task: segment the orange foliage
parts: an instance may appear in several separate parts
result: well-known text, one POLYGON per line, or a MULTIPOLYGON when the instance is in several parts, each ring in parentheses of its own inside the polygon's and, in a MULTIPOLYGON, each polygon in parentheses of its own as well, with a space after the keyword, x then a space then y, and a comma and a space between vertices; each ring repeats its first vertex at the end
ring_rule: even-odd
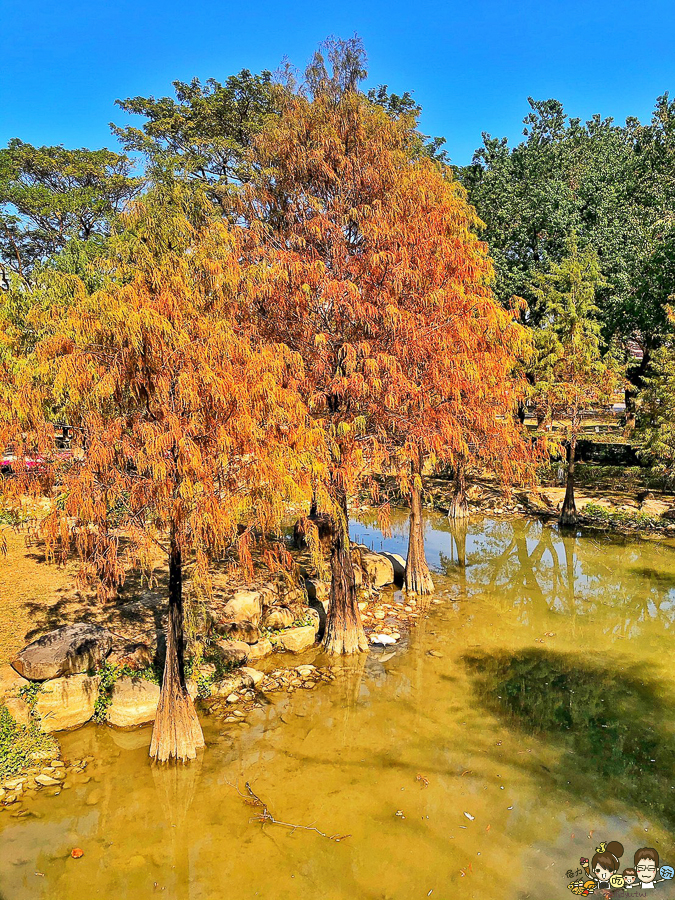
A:
MULTIPOLYGON (((395 121, 356 92, 349 91, 341 97, 291 98, 282 116, 269 125, 256 142, 257 176, 244 195, 241 210, 249 226, 248 260, 258 264, 254 274, 258 284, 250 314, 266 341, 283 341, 305 361, 296 385, 326 437, 330 453, 328 494, 345 519, 346 499, 372 471, 394 471, 407 486, 411 462, 420 451, 433 459, 465 464, 480 459, 498 467, 506 483, 519 476, 530 455, 512 415, 520 388, 514 372, 517 361, 528 351, 526 333, 511 313, 497 306, 490 288, 493 272, 486 247, 474 234, 479 223, 461 187, 438 164, 419 156, 413 121, 403 117, 395 121)), ((332 587, 329 626, 336 597, 332 587)))
POLYGON ((514 373, 516 362, 529 351, 528 335, 512 313, 496 304, 490 287, 494 272, 485 246, 474 234, 480 224, 462 189, 440 165, 415 155, 417 145, 411 120, 394 121, 358 93, 348 92, 341 100, 292 98, 287 112, 258 139, 259 177, 249 192, 247 211, 258 259, 266 264, 258 270, 257 325, 268 340, 282 340, 306 362, 297 386, 332 444, 332 483, 352 492, 366 470, 392 465, 403 474, 418 447, 438 460, 483 460, 497 467, 507 482, 519 477, 528 454, 512 415, 521 387, 514 373))

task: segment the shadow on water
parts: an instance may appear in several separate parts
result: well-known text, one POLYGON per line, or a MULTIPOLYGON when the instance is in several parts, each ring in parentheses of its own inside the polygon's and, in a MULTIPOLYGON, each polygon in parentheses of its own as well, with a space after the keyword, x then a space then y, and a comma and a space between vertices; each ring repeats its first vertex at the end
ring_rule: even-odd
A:
POLYGON ((616 804, 625 804, 675 832, 675 708, 664 700, 659 683, 647 681, 635 671, 617 672, 599 660, 575 654, 560 654, 539 648, 514 653, 466 655, 464 661, 475 678, 475 691, 484 707, 504 721, 507 726, 551 743, 560 752, 555 769, 538 766, 539 777, 552 779, 557 787, 587 801, 606 812, 616 812, 616 804))

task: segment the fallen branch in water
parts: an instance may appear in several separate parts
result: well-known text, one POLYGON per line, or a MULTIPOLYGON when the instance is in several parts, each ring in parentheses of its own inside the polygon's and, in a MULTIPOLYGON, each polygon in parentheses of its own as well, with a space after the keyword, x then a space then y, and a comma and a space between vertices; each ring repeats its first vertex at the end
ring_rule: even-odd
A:
POLYGON ((278 820, 271 814, 267 805, 252 789, 249 782, 245 782, 246 795, 237 786, 227 782, 229 784, 234 787, 247 804, 261 809, 260 813, 252 817, 249 821, 256 821, 263 824, 268 823, 288 828, 292 831, 301 830, 312 831, 327 839, 336 842, 341 842, 352 835, 346 834, 342 835, 338 834, 329 835, 321 831, 313 825, 301 825, 289 823, 278 820))

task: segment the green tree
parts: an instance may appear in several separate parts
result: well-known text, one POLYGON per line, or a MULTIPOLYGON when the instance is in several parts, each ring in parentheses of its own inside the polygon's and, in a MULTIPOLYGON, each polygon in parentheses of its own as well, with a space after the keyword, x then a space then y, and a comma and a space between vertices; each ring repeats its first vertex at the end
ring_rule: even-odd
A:
POLYGON ((574 491, 576 445, 581 423, 582 412, 607 402, 620 383, 618 364, 611 352, 603 354, 601 347, 601 329, 596 302, 596 292, 603 284, 597 254, 591 250, 579 251, 576 235, 572 234, 567 243, 567 253, 561 262, 552 264, 549 271, 539 274, 531 289, 538 302, 538 314, 542 322, 535 334, 535 353, 531 364, 532 398, 540 420, 548 422, 558 419, 565 435, 568 466, 566 492, 560 516, 561 525, 574 525, 577 521, 574 491))
MULTIPOLYGON (((656 469, 663 475, 665 481, 672 483, 675 473, 675 341, 671 336, 655 353, 652 366, 653 374, 647 379, 639 398, 639 405, 641 425, 640 431, 643 438, 645 455, 656 469)), ((675 312, 670 310, 671 319, 675 316, 675 312)))
POLYGON ((231 186, 248 181, 251 173, 247 154, 254 136, 259 132, 267 117, 278 113, 280 98, 284 89, 274 81, 269 70, 254 75, 245 68, 237 74, 229 76, 224 84, 210 78, 203 84, 196 78, 189 82, 173 81, 175 97, 136 97, 116 101, 118 106, 127 113, 144 117, 142 127, 110 125, 126 151, 142 153, 152 165, 168 166, 200 180, 209 186, 213 196, 225 199, 231 186))
POLYGON ((72 239, 100 245, 109 234, 112 222, 142 187, 142 179, 132 175, 133 163, 125 155, 108 150, 68 149, 60 146, 35 147, 18 139, 12 139, 5 148, 0 149, 0 264, 5 290, 13 274, 26 283, 33 268, 50 256, 63 250, 72 239))
MULTIPOLYGON (((648 367, 651 352, 658 347, 664 333, 665 316, 664 293, 654 289, 654 261, 659 259, 675 207, 675 112, 667 97, 659 98, 652 123, 645 127, 632 117, 622 126, 596 115, 583 124, 579 119, 567 117, 561 104, 556 100, 530 101, 531 112, 525 119, 525 140, 514 147, 487 134, 471 165, 458 171, 486 227, 485 234, 497 271, 496 293, 504 304, 514 295, 525 297, 532 304, 531 323, 537 325, 539 310, 531 287, 539 274, 565 257, 567 234, 576 231, 580 249, 591 248, 597 255, 604 275, 603 284, 597 286, 596 301, 605 341, 619 340, 628 362, 628 341, 636 341, 643 351, 642 361, 628 369, 628 377, 638 386, 648 367)), ((630 407, 633 393, 629 392, 627 402, 630 407)))

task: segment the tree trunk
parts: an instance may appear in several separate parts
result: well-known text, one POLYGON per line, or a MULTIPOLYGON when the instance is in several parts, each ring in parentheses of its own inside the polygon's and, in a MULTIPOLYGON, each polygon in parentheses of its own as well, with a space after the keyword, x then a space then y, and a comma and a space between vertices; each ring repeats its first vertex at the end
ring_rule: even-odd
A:
POLYGON ((333 654, 350 654, 368 650, 368 642, 360 617, 354 573, 349 544, 347 499, 343 491, 339 491, 338 498, 341 516, 333 515, 333 525, 330 563, 331 567, 331 583, 323 645, 325 652, 333 654))
POLYGON ((422 472, 422 462, 420 454, 412 463, 412 472, 411 507, 409 523, 409 544, 404 576, 405 590, 410 593, 423 595, 433 593, 434 586, 425 556, 421 482, 422 472))
POLYGON ((576 434, 573 434, 568 445, 567 454, 567 459, 568 463, 566 492, 559 520, 560 525, 565 526, 575 526, 578 520, 574 494, 575 457, 576 453, 576 434))
POLYGON ((169 608, 166 641, 166 658, 161 691, 154 725, 149 755, 161 763, 172 758, 183 761, 196 758, 197 750, 205 746, 203 734, 192 699, 188 693, 185 679, 182 580, 182 557, 174 533, 172 533, 169 566, 169 608))
POLYGON ((455 466, 453 482, 453 492, 448 515, 449 519, 462 519, 469 517, 469 511, 466 493, 466 476, 464 462, 459 460, 455 466))

